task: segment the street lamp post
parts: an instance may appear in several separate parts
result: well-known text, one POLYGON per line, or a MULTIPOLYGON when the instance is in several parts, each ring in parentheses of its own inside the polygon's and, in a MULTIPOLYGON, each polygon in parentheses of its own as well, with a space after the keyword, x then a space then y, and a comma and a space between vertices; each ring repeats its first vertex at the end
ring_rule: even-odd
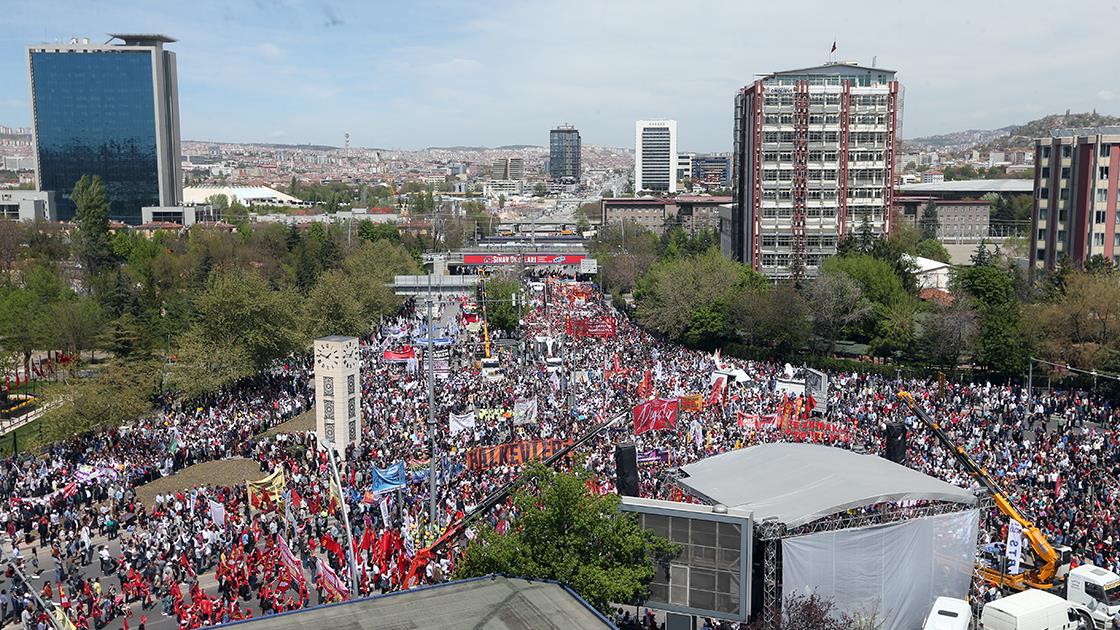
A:
POLYGON ((429 273, 428 280, 427 332, 428 336, 427 344, 428 360, 428 428, 430 444, 429 457, 429 488, 430 492, 429 519, 431 526, 436 527, 436 472, 437 460, 435 450, 435 438, 436 428, 434 412, 434 352, 432 302, 432 273, 429 273))
POLYGON ((331 467, 332 479, 338 490, 343 523, 345 529, 348 547, 348 560, 352 589, 352 598, 358 595, 359 584, 357 570, 357 559, 354 548, 353 536, 350 524, 348 506, 342 492, 339 471, 333 449, 316 434, 316 442, 327 451, 329 462, 331 467))

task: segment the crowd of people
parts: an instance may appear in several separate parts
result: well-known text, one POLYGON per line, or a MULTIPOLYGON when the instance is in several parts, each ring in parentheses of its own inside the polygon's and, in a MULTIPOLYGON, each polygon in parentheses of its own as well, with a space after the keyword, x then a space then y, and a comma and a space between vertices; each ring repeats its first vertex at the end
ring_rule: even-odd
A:
MULTIPOLYGON (((338 484, 333 481, 331 458, 313 432, 262 433, 314 406, 311 358, 294 356, 258 377, 201 401, 166 399, 160 411, 126 426, 80 437, 0 462, 0 521, 8 535, 6 589, 0 596, 0 619, 37 629, 48 622, 39 598, 77 628, 144 627, 150 618, 172 618, 179 628, 194 628, 402 588, 410 574, 426 583, 449 580, 465 539, 440 548, 420 572, 411 561, 447 528, 520 472, 517 464, 470 465, 470 450, 515 441, 577 438, 601 423, 622 417, 646 397, 701 397, 700 410, 679 412, 676 428, 634 434, 633 422, 615 422, 564 465, 591 472, 596 493, 614 492, 614 444, 634 440, 640 453, 656 453, 641 464, 641 494, 664 498, 682 498, 664 470, 748 445, 781 440, 817 441, 876 454, 884 451, 883 424, 900 419, 910 424, 908 466, 966 488, 974 484, 946 449, 919 426, 895 393, 909 390, 976 461, 995 474, 1018 507, 1033 517, 1053 544, 1071 546, 1076 560, 1117 570, 1120 539, 1117 469, 1120 464, 1119 410, 1101 398, 1078 392, 1027 392, 1015 386, 893 378, 857 373, 830 373, 827 400, 815 402, 830 432, 793 432, 774 419, 789 414, 790 398, 777 384, 789 366, 702 353, 659 340, 599 299, 589 285, 549 280, 525 284, 527 308, 515 343, 496 346, 500 372, 481 374, 471 357, 485 334, 469 299, 445 303, 437 334, 455 340, 435 385, 435 451, 430 453, 426 372, 415 359, 395 360, 426 331, 423 310, 406 309, 362 341, 361 438, 338 454, 338 484), (245 486, 202 485, 156 496, 149 506, 139 499, 135 488, 193 465, 237 456, 259 462, 262 477, 281 479, 274 494, 250 496, 245 486), (401 461, 407 470, 404 481, 389 492, 374 493, 374 480, 401 461), (437 522, 428 519, 428 469, 437 466, 437 522), (745 374, 713 388, 716 369, 745 374), (449 417, 470 418, 452 426, 449 417)), ((480 522, 504 530, 517 518, 508 503, 500 503, 480 522)), ((1006 519, 986 518, 982 542, 1002 541, 1006 519)))

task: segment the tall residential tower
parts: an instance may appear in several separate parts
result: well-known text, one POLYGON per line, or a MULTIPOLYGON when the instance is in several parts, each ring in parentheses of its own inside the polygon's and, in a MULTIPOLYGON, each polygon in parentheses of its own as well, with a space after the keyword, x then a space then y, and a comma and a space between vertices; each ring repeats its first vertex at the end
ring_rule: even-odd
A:
POLYGON ((141 207, 178 205, 182 198, 178 96, 175 53, 163 49, 175 39, 155 34, 115 34, 110 37, 119 42, 100 45, 75 39, 66 44, 42 44, 27 47, 30 78, 37 185, 39 190, 57 191, 58 218, 67 221, 76 210, 70 192, 82 175, 101 175, 111 202, 111 218, 130 223, 141 223, 141 207))
POLYGON ((739 91, 735 99, 733 176, 734 202, 721 218, 721 247, 726 255, 749 264, 772 279, 815 275, 822 260, 835 253, 839 240, 866 225, 876 234, 889 234, 896 141, 901 122, 901 89, 894 71, 863 67, 851 62, 767 74, 739 91))
POLYGON ((635 174, 634 185, 635 191, 644 191, 668 193, 675 193, 677 189, 677 125, 675 120, 638 120, 635 126, 635 174))
POLYGON ((1120 262, 1120 225, 1117 219, 1120 193, 1120 126, 1062 129, 1050 132, 1052 137, 1036 140, 1034 211, 1032 217, 1032 233, 1035 241, 1029 256, 1033 266, 1053 270, 1064 257, 1076 267, 1083 267, 1087 261, 1098 255, 1115 264, 1120 262))
POLYGON ((573 125, 561 125, 550 131, 549 172, 549 179, 555 182, 568 183, 579 183, 581 175, 581 138, 578 130, 573 125))

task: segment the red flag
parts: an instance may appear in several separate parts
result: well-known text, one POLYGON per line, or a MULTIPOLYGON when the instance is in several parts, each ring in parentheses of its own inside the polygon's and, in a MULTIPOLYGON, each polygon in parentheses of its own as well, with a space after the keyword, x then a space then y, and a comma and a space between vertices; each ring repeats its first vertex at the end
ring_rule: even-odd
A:
POLYGON ((713 384, 708 403, 711 405, 715 405, 720 403, 721 395, 726 379, 725 375, 718 375, 713 384))
POLYGON ((830 52, 830 54, 836 52, 837 48, 837 44, 835 40, 834 39, 830 52))
POLYGON ((642 380, 637 389, 637 396, 640 398, 648 398, 652 393, 652 376, 650 370, 647 369, 644 374, 642 380))
POLYGON ((634 430, 636 436, 651 430, 675 429, 679 405, 679 401, 676 397, 669 399, 655 399, 639 404, 633 408, 634 430))

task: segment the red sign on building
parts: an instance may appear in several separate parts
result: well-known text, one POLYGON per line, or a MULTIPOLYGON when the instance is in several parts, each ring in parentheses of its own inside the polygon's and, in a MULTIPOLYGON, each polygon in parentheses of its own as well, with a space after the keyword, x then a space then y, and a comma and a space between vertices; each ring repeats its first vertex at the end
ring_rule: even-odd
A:
POLYGON ((585 255, 543 254, 463 254, 463 264, 470 265, 513 265, 517 264, 534 265, 578 265, 585 255))

